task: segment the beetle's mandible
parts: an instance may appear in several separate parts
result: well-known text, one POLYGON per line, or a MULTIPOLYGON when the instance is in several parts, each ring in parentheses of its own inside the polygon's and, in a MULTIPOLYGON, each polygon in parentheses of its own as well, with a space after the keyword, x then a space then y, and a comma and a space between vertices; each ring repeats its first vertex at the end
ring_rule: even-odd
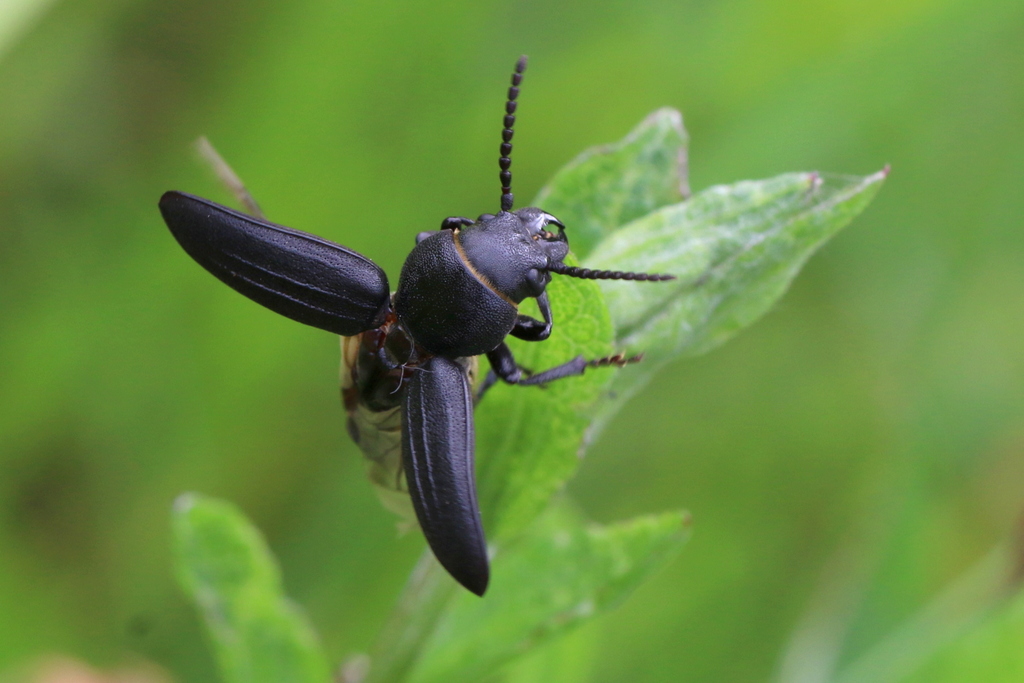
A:
POLYGON ((502 191, 499 212, 476 218, 450 217, 443 220, 439 231, 421 232, 402 269, 397 290, 392 296, 385 272, 371 260, 343 246, 182 192, 166 192, 158 203, 165 222, 183 249, 218 279, 259 304, 296 321, 346 337, 343 353, 347 372, 342 392, 350 417, 349 430, 362 449, 379 466, 377 484, 409 494, 417 520, 436 558, 459 583, 479 596, 485 592, 489 578, 487 547, 475 498, 473 404, 497 380, 520 385, 538 385, 583 373, 588 366, 619 365, 640 360, 619 355, 590 360, 580 357, 536 374, 523 372, 504 341, 508 334, 528 342, 548 339, 553 323, 546 287, 553 274, 592 279, 669 280, 674 276, 577 268, 564 264, 569 248, 564 226, 557 218, 534 206, 513 211, 510 163, 517 98, 527 58, 521 57, 516 64, 506 103, 499 162, 502 191), (474 397, 472 379, 478 355, 486 355, 491 369, 474 397), (520 313, 517 305, 530 296, 537 300, 542 321, 520 313))

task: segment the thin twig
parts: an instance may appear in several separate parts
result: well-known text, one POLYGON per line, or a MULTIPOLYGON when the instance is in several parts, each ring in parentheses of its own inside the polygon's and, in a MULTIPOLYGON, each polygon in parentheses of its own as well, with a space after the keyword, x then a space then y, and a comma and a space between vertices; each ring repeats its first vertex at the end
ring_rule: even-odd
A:
POLYGON ((195 141, 195 149, 200 157, 213 171, 218 179, 243 207, 247 213, 257 218, 265 219, 266 218, 255 199, 249 192, 239 177, 213 146, 206 137, 202 136, 195 141))

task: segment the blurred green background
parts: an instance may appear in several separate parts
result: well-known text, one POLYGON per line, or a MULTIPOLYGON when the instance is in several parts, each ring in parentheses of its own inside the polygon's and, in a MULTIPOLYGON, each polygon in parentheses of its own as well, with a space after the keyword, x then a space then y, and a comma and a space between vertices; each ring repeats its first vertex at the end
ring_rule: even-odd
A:
POLYGON ((265 532, 283 566, 287 590, 306 608, 335 660, 368 647, 423 545, 417 533, 396 538, 393 519, 377 502, 345 428, 337 388, 338 339, 278 317, 219 285, 181 252, 160 220, 155 201, 168 188, 229 200, 192 154, 191 141, 205 133, 241 175, 272 219, 326 236, 374 257, 395 279, 415 234, 450 216, 496 209, 500 109, 509 69, 520 52, 531 55, 517 126, 516 190, 523 201, 582 148, 619 139, 656 106, 682 109, 690 135, 693 188, 802 169, 867 174, 890 162, 894 171, 872 207, 811 261, 783 302, 761 322, 709 356, 673 366, 623 411, 588 457, 569 491, 600 522, 684 506, 694 514, 694 538, 677 560, 621 608, 573 635, 581 681, 816 681, 791 673, 819 662, 855 663, 999 544, 1014 537, 1024 499, 1024 90, 1024 5, 1018 0, 761 0, 444 2, 6 0, 0 3, 0 672, 48 653, 65 653, 106 668, 140 657, 157 662, 181 681, 216 680, 197 618, 170 578, 169 508, 178 493, 192 489, 236 501, 265 532), (799 636, 824 606, 825 617, 809 652, 799 636))

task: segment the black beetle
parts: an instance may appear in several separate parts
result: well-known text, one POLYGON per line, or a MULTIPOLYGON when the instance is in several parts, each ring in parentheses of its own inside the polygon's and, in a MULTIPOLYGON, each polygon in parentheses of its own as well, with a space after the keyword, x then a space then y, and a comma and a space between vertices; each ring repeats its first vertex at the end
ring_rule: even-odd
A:
MULTIPOLYGON (((386 275, 373 261, 343 246, 180 192, 166 192, 158 203, 165 222, 185 252, 224 283, 258 303, 291 319, 359 341, 345 347, 350 378, 343 394, 351 416, 358 403, 369 415, 401 415, 401 468, 418 521, 436 558, 458 582, 477 595, 485 593, 489 578, 487 548, 475 497, 473 401, 498 379, 512 384, 537 385, 583 373, 588 366, 619 365, 640 360, 619 355, 589 361, 579 357, 535 375, 520 369, 504 340, 507 334, 528 341, 543 341, 552 333, 552 317, 546 289, 553 273, 589 279, 667 280, 674 276, 592 270, 564 265, 569 249, 563 223, 535 206, 512 211, 510 157, 517 100, 526 58, 517 61, 508 93, 500 151, 501 211, 474 219, 446 217, 438 231, 420 233, 402 269, 397 291, 391 296, 386 275), (492 369, 475 398, 469 376, 475 356, 486 355, 492 369), (518 313, 518 304, 530 296, 537 300, 543 321, 518 313)), ((352 436, 372 458, 374 449, 350 418, 352 436)))

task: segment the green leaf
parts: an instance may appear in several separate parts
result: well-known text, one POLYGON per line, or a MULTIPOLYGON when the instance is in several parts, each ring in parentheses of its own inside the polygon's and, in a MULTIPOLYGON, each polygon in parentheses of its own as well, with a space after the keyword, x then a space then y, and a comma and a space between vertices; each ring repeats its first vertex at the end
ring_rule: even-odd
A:
POLYGON ((559 171, 541 191, 534 204, 556 216, 565 223, 574 253, 582 257, 587 255, 603 237, 627 223, 666 205, 676 203, 689 195, 687 172, 687 137, 680 112, 670 108, 662 108, 652 113, 620 142, 587 150, 559 171))
POLYGON ((815 173, 792 173, 761 181, 746 181, 708 188, 682 203, 668 206, 635 221, 601 241, 584 265, 591 268, 677 274, 679 280, 657 283, 601 281, 615 327, 617 348, 646 354, 644 362, 620 371, 610 386, 612 398, 602 404, 595 430, 668 361, 705 352, 719 345, 764 314, 779 299, 809 257, 869 204, 886 176, 887 170, 866 177, 822 176, 815 173))
POLYGON ((487 597, 482 599, 460 592, 436 628, 409 680, 422 683, 458 680, 481 680, 503 664, 619 603, 653 572, 663 566, 684 543, 688 535, 688 514, 677 512, 648 516, 604 527, 586 525, 564 506, 554 506, 516 543, 499 556, 487 597))
MULTIPOLYGON (((815 174, 793 174, 770 180, 710 189, 681 204, 685 137, 678 114, 669 109, 654 113, 621 143, 586 154, 558 174, 536 203, 566 220, 576 249, 599 241, 587 265, 592 267, 680 273, 682 280, 674 283, 603 283, 558 276, 548 285, 555 325, 551 338, 540 345, 508 340, 521 366, 540 372, 580 355, 593 360, 624 346, 648 351, 648 361, 620 372, 606 367, 539 388, 496 385, 476 409, 478 499, 495 559, 490 589, 483 600, 456 590, 431 557, 418 569, 375 653, 369 679, 418 681, 479 680, 506 663, 622 599, 684 540, 684 516, 677 514, 650 517, 604 529, 587 527, 562 507, 550 512, 550 499, 576 471, 587 431, 607 417, 659 367, 675 357, 707 350, 762 314, 779 297, 811 252, 866 205, 883 176, 823 181, 815 174)), ((569 666, 566 676, 585 676, 582 668, 569 666)), ((537 316, 526 302, 522 312, 537 316)))
MULTIPOLYGON (((606 368, 588 371, 583 377, 562 380, 542 389, 497 385, 476 409, 479 499, 484 522, 493 543, 512 538, 543 510, 550 499, 576 471, 583 439, 596 403, 607 388, 615 370, 606 368)), ((686 187, 686 135, 679 112, 666 108, 653 112, 620 142, 589 150, 558 172, 534 202, 567 223, 575 253, 584 253, 604 235, 658 207, 681 200, 686 187)), ((557 276, 548 287, 555 324, 553 336, 540 345, 508 339, 520 365, 539 372, 581 355, 593 360, 613 353, 614 332, 600 288, 595 283, 557 276)))
MULTIPOLYGON (((476 409, 478 495, 485 527, 492 542, 500 543, 516 535, 544 510, 552 496, 574 473, 579 463, 578 452, 594 404, 612 378, 612 369, 589 370, 583 376, 564 379, 544 387, 494 386, 476 409)), ((557 277, 548 287, 553 315, 557 323, 550 338, 542 343, 527 343, 512 339, 508 340, 519 364, 532 370, 541 371, 581 355, 591 359, 607 355, 612 352, 613 328, 601 291, 594 282, 557 277)))
POLYGON ((314 632, 298 609, 283 594, 279 570, 261 535, 235 506, 187 493, 176 500, 173 519, 178 579, 185 591, 197 604, 213 646, 223 679, 227 683, 327 683, 330 679, 329 667, 314 632))
POLYGON ((583 627, 571 631, 537 647, 533 648, 522 657, 518 657, 503 669, 501 680, 507 683, 549 683, 554 680, 560 683, 587 683, 595 679, 595 664, 599 654, 602 634, 598 628, 583 627))

